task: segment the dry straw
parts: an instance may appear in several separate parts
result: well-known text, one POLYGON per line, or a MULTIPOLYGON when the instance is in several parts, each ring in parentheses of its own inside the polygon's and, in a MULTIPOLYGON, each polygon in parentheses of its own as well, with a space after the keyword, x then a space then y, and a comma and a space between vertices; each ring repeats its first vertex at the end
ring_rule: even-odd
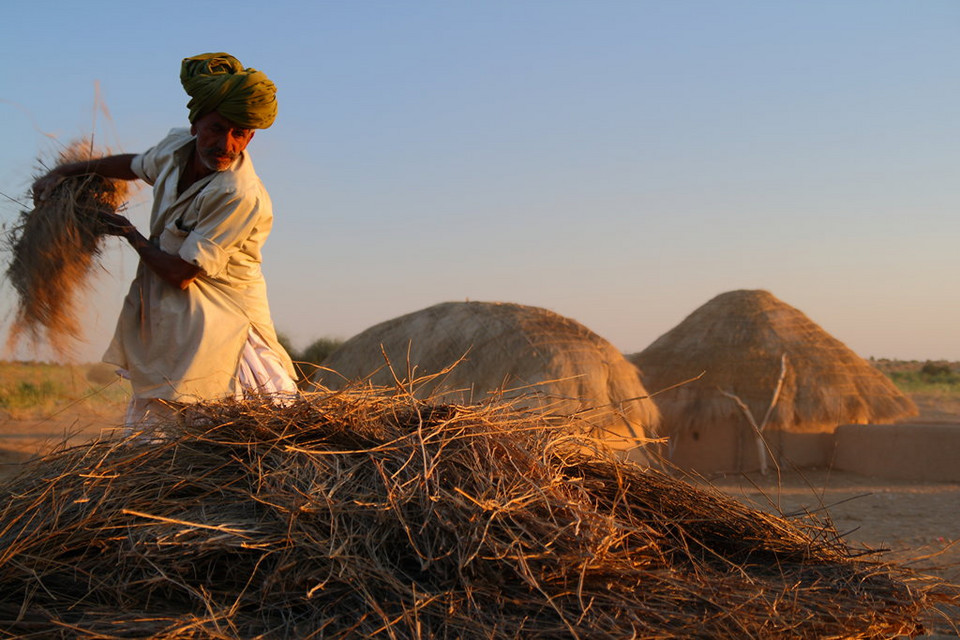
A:
POLYGON ((738 638, 879 638, 918 633, 917 618, 937 600, 956 598, 941 584, 849 551, 830 527, 811 521, 790 521, 751 509, 721 495, 597 452, 587 455, 567 421, 500 405, 467 406, 432 404, 405 394, 355 390, 311 395, 280 408, 262 400, 196 405, 165 426, 162 441, 104 440, 57 452, 27 466, 25 472, 0 490, 0 637, 197 638, 738 638))
MULTIPOLYGON (((6 230, 5 244, 11 255, 6 274, 16 293, 17 306, 8 341, 8 348, 25 336, 34 344, 46 342, 60 355, 72 354, 75 342, 83 336, 79 318, 78 297, 88 287, 89 278, 100 254, 104 228, 100 218, 100 212, 114 213, 120 208, 126 199, 127 187, 125 182, 109 180, 93 175, 82 175, 63 179, 45 198, 35 203, 33 211, 23 211, 14 225, 6 230)), ((65 147, 58 157, 58 165, 101 157, 89 140, 78 140, 65 147)))

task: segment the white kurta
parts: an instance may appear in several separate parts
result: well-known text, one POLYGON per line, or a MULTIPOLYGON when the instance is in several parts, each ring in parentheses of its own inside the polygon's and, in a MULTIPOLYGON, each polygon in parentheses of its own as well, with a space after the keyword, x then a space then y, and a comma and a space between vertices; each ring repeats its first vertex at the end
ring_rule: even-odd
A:
POLYGON ((237 396, 243 386, 239 377, 241 356, 251 335, 259 338, 291 379, 296 376, 292 363, 277 338, 270 315, 261 264, 261 248, 272 227, 272 204, 245 151, 228 171, 217 172, 191 185, 182 195, 177 195, 177 184, 195 142, 187 129, 174 129, 160 144, 133 159, 132 170, 155 189, 150 226, 151 241, 164 250, 202 268, 200 276, 184 291, 165 282, 141 263, 123 306, 113 340, 103 359, 128 371, 135 398, 187 402, 237 396))

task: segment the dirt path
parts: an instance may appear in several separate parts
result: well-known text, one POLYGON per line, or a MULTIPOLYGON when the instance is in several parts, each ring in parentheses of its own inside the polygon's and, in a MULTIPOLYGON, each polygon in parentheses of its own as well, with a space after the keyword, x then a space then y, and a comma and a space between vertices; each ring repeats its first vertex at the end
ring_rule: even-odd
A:
MULTIPOLYGON (((936 576, 955 584, 960 584, 960 484, 895 481, 864 477, 842 472, 804 471, 763 478, 757 474, 711 480, 710 484, 737 499, 767 511, 786 514, 813 512, 830 519, 850 547, 882 550, 879 559, 898 564, 922 573, 936 576)), ((960 638, 960 609, 954 608, 939 618, 932 616, 924 621, 931 639, 960 638)))
POLYGON ((0 480, 16 474, 24 461, 64 443, 78 444, 96 437, 102 433, 109 433, 122 423, 122 411, 100 412, 80 408, 60 413, 49 418, 22 420, 0 415, 0 480))

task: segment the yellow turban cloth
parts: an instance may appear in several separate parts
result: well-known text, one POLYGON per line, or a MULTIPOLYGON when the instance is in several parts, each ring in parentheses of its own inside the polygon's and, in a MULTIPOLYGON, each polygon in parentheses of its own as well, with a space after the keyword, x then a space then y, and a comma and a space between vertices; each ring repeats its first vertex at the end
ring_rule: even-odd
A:
POLYGON ((208 53, 186 58, 182 62, 180 78, 185 91, 191 98, 187 105, 190 111, 189 120, 192 124, 201 116, 215 110, 225 118, 243 127, 261 129, 270 128, 277 114, 276 87, 263 72, 250 68, 244 68, 239 60, 226 53, 208 53))

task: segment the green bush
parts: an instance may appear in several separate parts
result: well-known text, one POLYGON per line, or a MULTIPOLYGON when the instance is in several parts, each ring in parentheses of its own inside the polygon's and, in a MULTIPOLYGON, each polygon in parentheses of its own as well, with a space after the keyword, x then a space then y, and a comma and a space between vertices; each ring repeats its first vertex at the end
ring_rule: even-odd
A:
POLYGON ((887 374, 897 387, 905 393, 934 392, 953 394, 960 394, 960 374, 951 372, 931 375, 918 370, 916 371, 892 371, 887 374))
POLYGON ((301 387, 306 384, 307 380, 330 354, 342 345, 344 341, 336 338, 326 337, 317 339, 301 351, 294 348, 288 336, 278 332, 278 340, 287 351, 296 368, 301 379, 301 387))
POLYGON ((343 344, 343 340, 327 337, 316 340, 307 347, 301 352, 299 360, 303 362, 318 365, 322 363, 327 357, 343 344))
POLYGON ((927 361, 921 368, 920 373, 923 377, 932 381, 943 379, 947 381, 952 378, 958 378, 959 376, 953 372, 949 364, 944 362, 939 362, 927 361))
POLYGON ((15 361, 0 361, 0 408, 13 419, 22 419, 46 417, 65 409, 103 412, 112 414, 122 410, 130 398, 130 383, 116 375, 114 367, 98 364, 81 365, 15 361))
POLYGON ((284 348, 288 355, 292 360, 296 360, 296 349, 292 346, 292 342, 287 334, 281 332, 277 332, 277 339, 281 346, 284 348))
POLYGON ((43 408, 53 405, 65 392, 61 387, 48 380, 38 381, 21 381, 11 386, 0 388, 0 408, 7 410, 21 410, 43 408))

